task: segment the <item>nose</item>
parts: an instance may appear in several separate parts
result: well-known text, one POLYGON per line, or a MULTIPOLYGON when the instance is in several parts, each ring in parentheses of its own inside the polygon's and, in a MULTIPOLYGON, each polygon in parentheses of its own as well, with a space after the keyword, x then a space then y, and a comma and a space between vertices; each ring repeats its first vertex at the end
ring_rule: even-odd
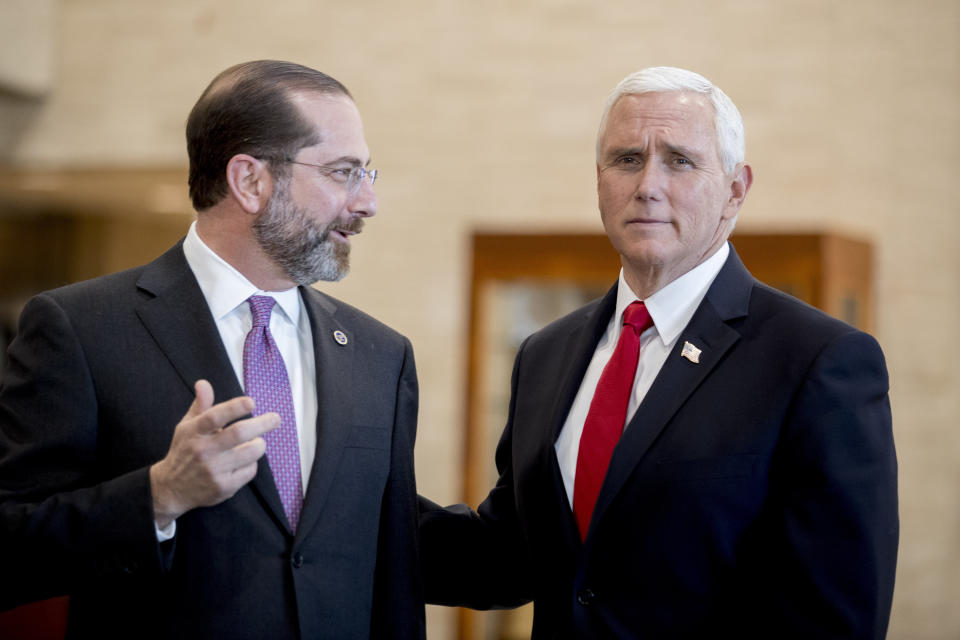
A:
POLYGON ((664 175, 664 170, 659 161, 655 158, 649 158, 638 172, 637 175, 638 180, 635 193, 636 197, 641 200, 659 200, 662 194, 664 175))
POLYGON ((353 214, 363 217, 371 217, 377 214, 377 197, 372 183, 368 176, 365 175, 355 193, 348 197, 348 210, 353 214))

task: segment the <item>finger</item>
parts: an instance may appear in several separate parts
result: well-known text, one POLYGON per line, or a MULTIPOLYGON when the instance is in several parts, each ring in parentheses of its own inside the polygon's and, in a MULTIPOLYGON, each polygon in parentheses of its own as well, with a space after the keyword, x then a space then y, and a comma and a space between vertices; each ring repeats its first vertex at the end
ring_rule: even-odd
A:
POLYGON ((200 379, 195 382, 194 388, 195 392, 195 397, 184 417, 185 420, 198 416, 210 408, 213 404, 213 400, 214 396, 212 387, 209 382, 203 379, 200 379))
POLYGON ((232 497, 245 485, 255 477, 257 470, 257 461, 252 462, 235 468, 226 469, 218 474, 211 488, 212 492, 205 496, 200 502, 203 506, 212 506, 232 497))
POLYGON ((254 463, 262 457, 266 451, 266 443, 264 439, 258 437, 241 444, 224 454, 226 458, 227 468, 234 470, 254 463))
POLYGON ((206 434, 213 434, 232 422, 250 414, 254 407, 253 399, 245 396, 241 396, 214 405, 196 417, 197 431, 206 434))
POLYGON ((242 480, 238 480, 238 474, 244 477, 246 472, 251 470, 255 473, 257 461, 263 457, 266 451, 266 442, 261 438, 255 438, 217 456, 210 470, 215 483, 219 486, 218 493, 231 495, 241 486, 237 482, 248 482, 253 476, 246 477, 242 480))
POLYGON ((281 419, 278 413, 270 412, 258 416, 238 421, 217 435, 223 449, 230 449, 260 436, 280 426, 281 419))

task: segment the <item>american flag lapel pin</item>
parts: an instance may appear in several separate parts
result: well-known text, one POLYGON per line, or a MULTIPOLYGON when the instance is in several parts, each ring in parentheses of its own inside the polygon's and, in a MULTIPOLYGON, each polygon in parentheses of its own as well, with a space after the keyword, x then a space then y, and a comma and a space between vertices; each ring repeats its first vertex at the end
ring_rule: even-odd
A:
POLYGON ((695 364, 699 364, 699 361, 701 350, 688 341, 685 341, 680 356, 695 364))

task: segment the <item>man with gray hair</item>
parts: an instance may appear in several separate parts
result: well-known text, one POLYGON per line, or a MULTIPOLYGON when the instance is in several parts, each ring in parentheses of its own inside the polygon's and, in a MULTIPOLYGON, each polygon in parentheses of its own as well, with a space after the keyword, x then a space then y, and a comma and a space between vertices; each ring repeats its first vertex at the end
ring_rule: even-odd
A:
POLYGON ((602 225, 623 263, 619 278, 608 294, 526 338, 516 357, 508 422, 495 455, 500 478, 475 514, 462 504, 444 509, 421 499, 421 557, 427 602, 483 608, 535 602, 533 638, 883 638, 889 620, 898 542, 897 479, 885 360, 875 339, 753 279, 727 241, 754 177, 745 159, 742 120, 731 99, 702 76, 678 68, 647 68, 624 79, 608 99, 597 138, 597 182, 602 225))

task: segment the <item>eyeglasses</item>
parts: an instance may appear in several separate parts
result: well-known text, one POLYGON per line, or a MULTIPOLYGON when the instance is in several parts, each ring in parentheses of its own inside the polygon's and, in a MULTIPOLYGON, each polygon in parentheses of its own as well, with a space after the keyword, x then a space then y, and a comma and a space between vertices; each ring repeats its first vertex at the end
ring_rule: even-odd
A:
POLYGON ((351 195, 356 194, 365 176, 369 177, 371 187, 374 185, 378 176, 378 170, 374 169, 368 169, 364 167, 339 167, 327 165, 320 165, 296 161, 291 159, 287 159, 288 163, 312 167, 318 170, 318 172, 336 182, 344 185, 347 192, 351 195))

